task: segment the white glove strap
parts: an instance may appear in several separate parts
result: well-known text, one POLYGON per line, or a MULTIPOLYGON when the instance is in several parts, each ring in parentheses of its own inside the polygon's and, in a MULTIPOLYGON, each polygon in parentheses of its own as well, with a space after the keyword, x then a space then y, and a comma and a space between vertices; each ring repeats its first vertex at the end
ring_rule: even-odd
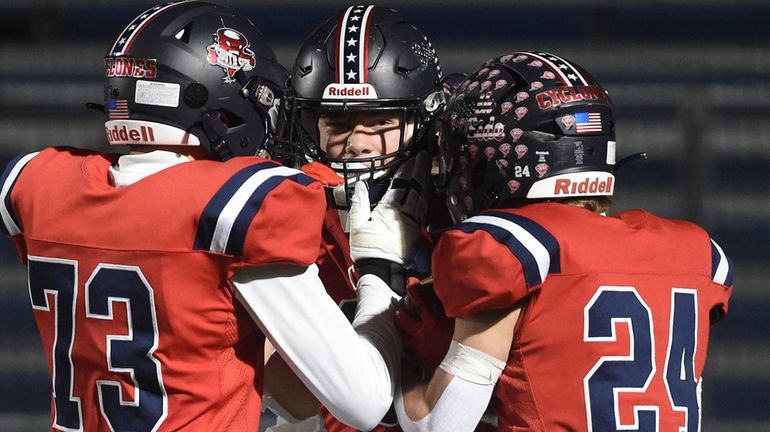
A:
POLYGON ((354 262, 362 259, 371 258, 375 258, 382 259, 400 264, 403 264, 403 259, 399 254, 389 253, 382 250, 371 248, 366 249, 356 248, 351 248, 350 253, 351 257, 354 262))

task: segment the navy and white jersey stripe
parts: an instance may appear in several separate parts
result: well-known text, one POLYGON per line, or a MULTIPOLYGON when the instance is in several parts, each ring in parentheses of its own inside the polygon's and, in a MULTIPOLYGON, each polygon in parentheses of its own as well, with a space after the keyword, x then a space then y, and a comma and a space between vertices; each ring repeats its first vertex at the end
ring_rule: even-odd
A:
POLYGON ((724 285, 729 286, 733 285, 733 267, 731 259, 725 254, 720 246, 712 239, 711 240, 712 268, 711 275, 714 282, 724 285))
POLYGON ((304 185, 308 185, 316 181, 297 170, 267 162, 263 162, 240 170, 227 181, 212 198, 205 208, 200 218, 194 246, 195 250, 206 250, 217 253, 224 253, 234 256, 243 256, 243 247, 248 229, 267 195, 286 179, 304 185))
POLYGON ((35 152, 24 155, 20 155, 9 162, 5 170, 0 178, 0 215, 2 219, 2 224, 0 224, 0 230, 9 237, 18 234, 22 231, 21 225, 13 209, 11 202, 11 194, 15 185, 19 175, 29 161, 36 156, 39 152, 35 152))
POLYGON ((349 7, 341 17, 337 38, 338 47, 337 51, 338 55, 336 69, 338 82, 347 84, 354 83, 366 83, 368 79, 368 50, 369 18, 375 6, 367 6, 360 5, 349 7))
POLYGON ((576 68, 566 60, 562 58, 552 54, 544 52, 529 52, 526 54, 538 59, 547 65, 557 75, 566 86, 583 85, 589 85, 589 84, 579 71, 577 68, 576 68))
POLYGON ((109 55, 114 56, 120 56, 125 54, 130 48, 135 39, 149 22, 154 18, 168 9, 183 2, 176 1, 158 5, 149 9, 134 19, 123 31, 117 39, 110 50, 109 55))
POLYGON ((556 238, 540 225, 530 219, 521 216, 503 212, 487 212, 470 218, 454 228, 469 233, 478 230, 483 230, 487 232, 496 240, 507 247, 511 252, 521 263, 527 284, 529 288, 539 285, 544 282, 548 273, 560 273, 560 249, 556 238))

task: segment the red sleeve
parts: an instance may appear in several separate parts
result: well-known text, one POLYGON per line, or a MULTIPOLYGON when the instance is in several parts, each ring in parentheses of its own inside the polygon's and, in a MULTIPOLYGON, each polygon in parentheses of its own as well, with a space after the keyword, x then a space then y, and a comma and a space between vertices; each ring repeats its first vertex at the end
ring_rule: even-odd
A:
POLYGON ((508 248, 498 242, 487 231, 477 230, 468 233, 456 229, 445 232, 438 242, 432 258, 432 264, 434 280, 434 288, 444 307, 448 316, 458 318, 465 318, 477 312, 511 307, 529 294, 521 264, 508 248))
POLYGON ((245 237, 242 260, 249 265, 258 265, 278 263, 308 266, 316 261, 321 242, 322 228, 326 206, 326 200, 322 185, 299 173, 295 176, 279 179, 277 185, 266 193, 258 212, 252 220, 245 237))
POLYGON ((320 182, 327 187, 333 187, 342 185, 345 181, 333 169, 319 162, 314 161, 304 165, 300 168, 301 171, 320 182))

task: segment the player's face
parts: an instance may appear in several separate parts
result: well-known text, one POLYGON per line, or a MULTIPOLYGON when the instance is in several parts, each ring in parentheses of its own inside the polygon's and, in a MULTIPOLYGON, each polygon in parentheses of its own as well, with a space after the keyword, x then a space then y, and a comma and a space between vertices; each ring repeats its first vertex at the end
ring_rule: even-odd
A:
MULTIPOLYGON (((330 159, 347 159, 368 158, 380 156, 398 151, 402 130, 401 126, 402 116, 400 112, 394 113, 383 112, 375 113, 370 112, 362 113, 331 113, 320 116, 318 123, 320 142, 320 147, 330 159)), ((411 137, 413 126, 413 122, 408 122, 404 132, 404 142, 407 143, 411 137)), ((381 164, 387 163, 382 160, 381 164)))

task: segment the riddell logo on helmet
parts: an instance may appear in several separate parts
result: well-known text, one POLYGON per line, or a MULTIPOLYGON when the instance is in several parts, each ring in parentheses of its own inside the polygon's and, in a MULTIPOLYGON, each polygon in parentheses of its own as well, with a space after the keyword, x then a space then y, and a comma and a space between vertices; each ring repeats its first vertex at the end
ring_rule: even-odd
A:
POLYGON ((369 84, 347 84, 333 83, 328 85, 325 89, 322 97, 325 99, 337 99, 341 98, 348 99, 376 99, 377 95, 376 90, 369 84))
POLYGON ((611 176, 604 178, 586 178, 581 181, 574 181, 567 178, 559 179, 555 180, 553 192, 555 196, 566 195, 583 195, 612 193, 613 179, 611 176))
POLYGON ((125 125, 121 127, 116 125, 111 128, 105 128, 108 140, 112 144, 152 143, 156 143, 155 133, 152 127, 144 125, 134 128, 130 128, 125 125))
POLYGON ((165 145, 200 146, 200 141, 197 136, 185 130, 169 125, 141 120, 119 119, 105 122, 105 130, 109 143, 113 145, 151 145, 160 144, 165 145))

